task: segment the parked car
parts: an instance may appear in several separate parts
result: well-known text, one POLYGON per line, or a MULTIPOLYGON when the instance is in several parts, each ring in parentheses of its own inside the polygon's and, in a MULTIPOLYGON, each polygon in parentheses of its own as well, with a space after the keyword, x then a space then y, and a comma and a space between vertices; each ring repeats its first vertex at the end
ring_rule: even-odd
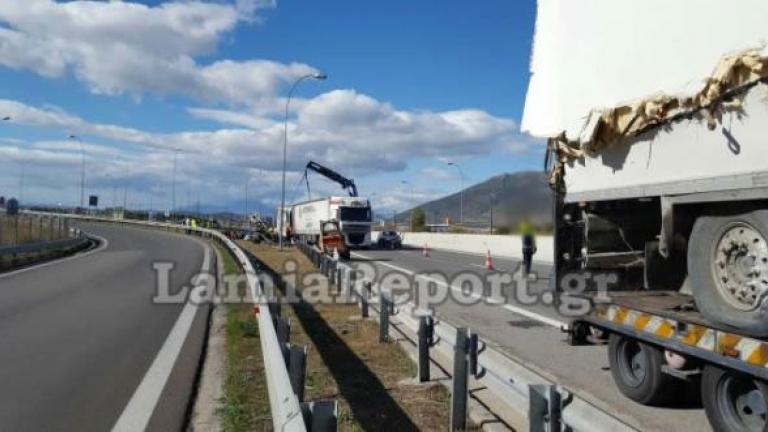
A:
POLYGON ((380 249, 381 248, 398 249, 402 247, 402 239, 400 235, 395 231, 382 231, 379 236, 377 243, 380 249))

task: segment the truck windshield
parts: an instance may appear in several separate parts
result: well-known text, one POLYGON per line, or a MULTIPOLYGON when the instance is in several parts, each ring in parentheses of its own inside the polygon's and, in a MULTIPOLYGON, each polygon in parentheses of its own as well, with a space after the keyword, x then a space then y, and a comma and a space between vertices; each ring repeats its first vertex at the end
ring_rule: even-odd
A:
POLYGON ((340 220, 346 221, 350 221, 367 222, 371 221, 371 211, 369 207, 340 207, 340 220))

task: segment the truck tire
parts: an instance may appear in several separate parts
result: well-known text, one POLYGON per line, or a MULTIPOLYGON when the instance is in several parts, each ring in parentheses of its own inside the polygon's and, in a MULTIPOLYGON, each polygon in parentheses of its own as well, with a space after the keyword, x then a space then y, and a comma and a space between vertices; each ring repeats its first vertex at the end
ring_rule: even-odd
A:
POLYGON ((660 405, 667 401, 668 396, 675 393, 669 390, 673 377, 662 372, 662 367, 665 363, 663 351, 657 347, 639 341, 635 339, 612 333, 609 338, 608 348, 610 369, 614 380, 622 394, 639 403, 646 405, 660 405))
POLYGON ((768 409, 768 385, 764 382, 739 372, 726 370, 720 367, 712 365, 705 365, 701 385, 702 402, 708 419, 713 429, 718 432, 762 432, 766 430, 766 413, 768 409))
POLYGON ((768 306, 765 301, 768 296, 768 210, 758 210, 738 215, 718 216, 702 216, 697 219, 690 237, 688 248, 688 273, 697 307, 707 319, 751 335, 761 337, 768 336, 768 306))

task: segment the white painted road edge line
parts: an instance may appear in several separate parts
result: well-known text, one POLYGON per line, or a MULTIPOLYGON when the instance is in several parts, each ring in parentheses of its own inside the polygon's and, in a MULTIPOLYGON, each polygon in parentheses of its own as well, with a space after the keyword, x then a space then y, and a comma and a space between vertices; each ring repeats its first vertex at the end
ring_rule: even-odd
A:
MULTIPOLYGON (((115 432, 132 432, 145 430, 160 398, 193 323, 198 307, 198 302, 189 300, 195 298, 201 298, 199 292, 207 287, 203 285, 192 288, 188 300, 160 350, 119 418, 111 430, 115 432)), ((207 274, 210 268, 211 246, 206 244, 204 248, 204 259, 201 272, 207 274)))
POLYGON ((105 238, 92 234, 88 235, 99 240, 100 244, 97 248, 85 252, 79 253, 66 257, 49 261, 0 274, 0 279, 6 278, 12 276, 22 273, 46 267, 60 264, 71 260, 83 258, 103 250, 108 247, 109 242, 105 238))
MULTIPOLYGON (((554 319, 545 316, 520 307, 508 304, 499 299, 487 297, 474 293, 472 293, 471 297, 483 300, 487 302, 501 307, 512 312, 543 323, 559 329, 565 328, 569 327, 568 323, 554 319)), ((419 278, 428 281, 455 291, 463 293, 460 287, 449 285, 439 280, 423 275, 418 275, 414 272, 410 270, 396 266, 386 262, 377 262, 377 264, 394 269, 410 276, 419 278)), ((375 258, 358 253, 354 253, 351 255, 375 261, 375 258)))

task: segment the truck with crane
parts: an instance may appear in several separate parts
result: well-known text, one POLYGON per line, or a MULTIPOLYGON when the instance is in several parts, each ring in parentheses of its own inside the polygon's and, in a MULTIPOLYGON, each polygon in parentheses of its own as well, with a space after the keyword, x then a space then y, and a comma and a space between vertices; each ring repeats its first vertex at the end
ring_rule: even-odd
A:
POLYGON ((357 188, 354 181, 314 161, 309 161, 306 166, 304 176, 307 183, 308 194, 311 195, 309 186, 308 175, 309 171, 315 172, 341 185, 348 193, 349 197, 333 196, 313 199, 293 204, 283 212, 278 211, 278 217, 285 217, 287 227, 285 235, 295 240, 319 245, 322 233, 321 229, 323 222, 336 221, 346 244, 349 248, 362 248, 371 246, 371 233, 373 221, 373 217, 370 200, 358 196, 357 188))
POLYGON ((575 319, 570 328, 571 341, 583 341, 590 336, 608 335, 609 362, 614 380, 623 394, 640 403, 654 405, 681 391, 684 382, 698 383, 706 415, 715 431, 761 431, 768 430, 768 146, 765 142, 768 120, 768 4, 758 0, 679 2, 655 0, 611 2, 596 0, 539 0, 530 80, 522 124, 523 131, 547 140, 546 163, 554 193, 555 290, 588 299, 593 306, 588 313, 575 319))

